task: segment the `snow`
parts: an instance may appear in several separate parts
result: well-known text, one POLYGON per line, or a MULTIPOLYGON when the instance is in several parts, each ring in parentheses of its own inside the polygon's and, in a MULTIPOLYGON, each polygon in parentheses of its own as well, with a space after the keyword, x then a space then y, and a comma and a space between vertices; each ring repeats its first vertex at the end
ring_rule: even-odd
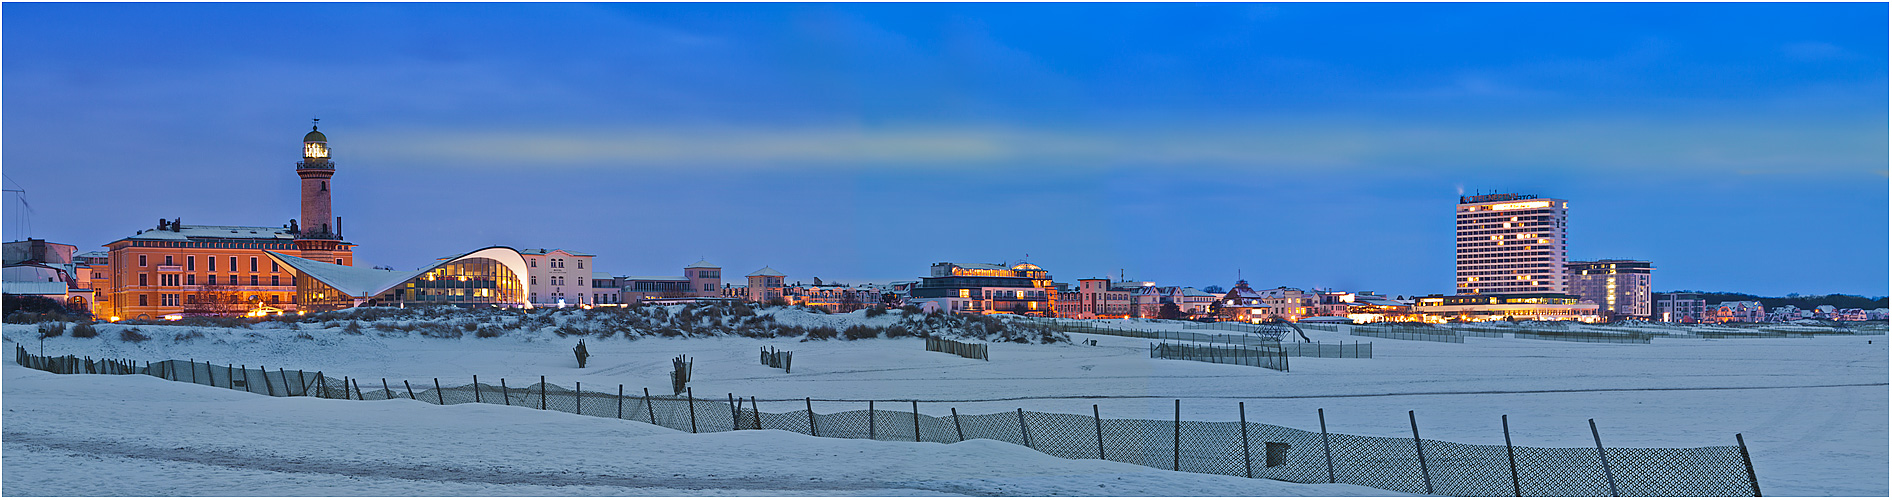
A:
MULTIPOLYGON (((577 369, 569 351, 578 339, 555 336, 548 329, 509 332, 497 338, 430 338, 363 324, 364 335, 308 323, 297 329, 138 326, 155 340, 134 344, 118 340, 119 325, 101 325, 99 338, 48 338, 45 352, 143 360, 183 359, 325 372, 368 380, 363 387, 438 377, 448 385, 502 378, 604 388, 623 383, 631 393, 667 387, 671 357, 688 354, 696 362, 692 385, 698 397, 756 396, 764 411, 792 411, 810 396, 818 413, 863 409, 866 401, 920 401, 921 412, 936 415, 1026 410, 1088 414, 1095 403, 1106 418, 1171 418, 1173 399, 1182 399, 1185 420, 1234 421, 1237 401, 1246 401, 1249 421, 1317 430, 1316 409, 1324 409, 1331 432, 1409 438, 1407 410, 1414 410, 1424 438, 1476 444, 1504 444, 1498 417, 1507 414, 1518 446, 1593 447, 1587 419, 1595 419, 1607 447, 1731 446, 1740 432, 1750 447, 1763 492, 1769 496, 1885 496, 1888 492, 1888 355, 1885 334, 1741 339, 1655 337, 1651 344, 1599 344, 1475 337, 1458 344, 1368 338, 1308 329, 1317 342, 1373 342, 1374 359, 1291 358, 1292 372, 1148 358, 1148 340, 1073 333, 1073 341, 1096 340, 1098 345, 993 343, 990 363, 926 351, 915 338, 800 342, 798 338, 589 338, 590 366, 577 369), (768 346, 796 352, 793 374, 758 364, 757 349, 768 346)), ((617 470, 618 448, 676 447, 709 463, 755 464, 753 471, 732 465, 716 473, 773 481, 782 466, 760 465, 774 458, 835 484, 869 478, 884 482, 817 491, 741 484, 705 493, 665 484, 532 481, 501 486, 455 477, 435 491, 471 494, 726 494, 895 495, 926 494, 1123 495, 1384 495, 1381 490, 1267 490, 1246 479, 1163 473, 1125 464, 1059 460, 999 443, 921 444, 856 442, 756 431, 671 437, 658 427, 509 408, 273 399, 140 377, 51 376, 9 366, 5 479, 42 477, 20 463, 104 460, 155 478, 217 465, 29 443, 33 439, 82 441, 95 432, 111 443, 148 444, 151 449, 245 450, 239 443, 276 441, 261 429, 315 425, 328 449, 296 451, 344 465, 426 463, 425 469, 473 470, 490 464, 481 455, 516 456, 508 447, 465 442, 464 458, 453 450, 403 451, 403 445, 432 436, 451 441, 535 442, 532 458, 567 445, 556 430, 602 428, 544 464, 490 463, 532 478, 592 473, 649 478, 640 466, 701 479, 704 472, 636 454, 622 460, 650 462, 617 470), (505 424, 504 436, 429 427, 421 422, 471 424, 489 421, 505 424), (792 454, 815 451, 862 457, 814 469, 792 454), (955 479, 933 469, 988 466, 996 480, 955 479), (1090 477, 1138 468, 1102 493, 1090 477), (221 411, 244 416, 198 423, 192 415, 221 411), (121 424, 98 426, 93 415, 108 415, 121 424), (370 452, 376 439, 399 444, 370 452), (1246 489, 1218 490, 1226 479, 1246 489)), ((227 472, 295 486, 279 494, 346 494, 302 471, 241 469, 227 472)), ((899 312, 873 318, 766 309, 782 323, 831 325, 897 321, 899 312)), ((432 480, 393 475, 348 479, 335 475, 335 481, 417 488, 432 480)), ((5 325, 5 337, 37 350, 34 325, 5 325)), ((110 494, 120 481, 101 481, 71 494, 110 494)), ((37 481, 23 479, 9 494, 57 494, 57 490, 35 490, 37 481)), ((224 494, 254 493, 233 482, 224 494)))
POLYGON ((1388 492, 1350 485, 1307 485, 1168 471, 1106 461, 1057 459, 1019 446, 987 440, 947 444, 816 438, 780 430, 691 434, 641 423, 492 405, 467 404, 441 407, 404 399, 370 402, 268 397, 141 376, 56 375, 7 364, 3 370, 6 394, 3 480, 10 496, 395 496, 552 496, 581 495, 716 496, 804 495, 813 496, 1157 496, 1379 496, 1388 492))

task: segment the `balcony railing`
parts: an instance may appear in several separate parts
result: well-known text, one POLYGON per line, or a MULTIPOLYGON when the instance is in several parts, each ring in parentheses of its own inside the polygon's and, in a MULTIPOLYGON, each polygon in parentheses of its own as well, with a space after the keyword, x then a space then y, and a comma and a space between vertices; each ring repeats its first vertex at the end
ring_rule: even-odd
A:
POLYGON ((331 161, 315 162, 299 161, 295 163, 298 170, 310 169, 319 170, 334 170, 334 163, 331 161))

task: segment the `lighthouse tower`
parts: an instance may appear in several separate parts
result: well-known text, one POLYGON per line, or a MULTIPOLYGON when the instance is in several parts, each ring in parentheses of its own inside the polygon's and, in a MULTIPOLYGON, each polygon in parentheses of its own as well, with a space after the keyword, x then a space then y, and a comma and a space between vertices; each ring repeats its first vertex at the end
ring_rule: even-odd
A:
POLYGON ((295 243, 301 257, 324 262, 335 261, 333 253, 342 245, 339 218, 332 218, 330 180, 334 173, 334 167, 325 135, 319 131, 319 120, 303 138, 303 159, 296 163, 296 171, 301 180, 301 200, 299 230, 295 243))

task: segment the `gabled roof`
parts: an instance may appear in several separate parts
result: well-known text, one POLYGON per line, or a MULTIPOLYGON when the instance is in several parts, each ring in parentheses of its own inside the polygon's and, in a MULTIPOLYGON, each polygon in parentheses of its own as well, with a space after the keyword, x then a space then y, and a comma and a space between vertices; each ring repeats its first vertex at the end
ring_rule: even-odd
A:
POLYGON ((1184 287, 1182 290, 1182 295, 1187 296, 1202 296, 1213 297, 1218 296, 1215 294, 1207 293, 1192 287, 1184 287))
POLYGON ((685 269, 702 268, 721 268, 711 263, 706 260, 700 260, 695 263, 689 265, 685 267, 685 269))
POLYGON ((617 279, 609 273, 594 271, 592 274, 592 279, 595 281, 601 279, 608 280, 617 279))
POLYGON ((758 270, 745 276, 768 276, 785 277, 786 275, 769 267, 766 266, 758 270))
POLYGON ((271 251, 264 251, 273 258, 294 269, 307 278, 314 279, 352 297, 365 297, 375 295, 391 287, 395 286, 423 273, 429 268, 405 272, 348 266, 312 260, 271 251))

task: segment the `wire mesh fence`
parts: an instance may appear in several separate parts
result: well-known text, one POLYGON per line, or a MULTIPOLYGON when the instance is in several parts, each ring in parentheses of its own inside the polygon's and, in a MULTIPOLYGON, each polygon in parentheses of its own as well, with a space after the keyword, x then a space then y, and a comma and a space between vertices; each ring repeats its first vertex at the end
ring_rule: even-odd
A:
POLYGON ((1354 358, 1369 359, 1373 357, 1371 343, 1359 342, 1348 343, 1343 341, 1338 343, 1325 343, 1321 342, 1309 343, 1284 343, 1280 345, 1286 355, 1292 357, 1343 358, 1354 358))
POLYGON ((1348 327, 1348 335, 1403 340, 1410 340, 1455 343, 1464 343, 1464 336, 1451 330, 1427 326, 1409 325, 1365 325, 1348 327))
POLYGON ((962 342, 935 337, 925 337, 925 350, 953 354, 970 359, 989 360, 988 345, 962 342))
POLYGON ((1179 341, 1227 343, 1242 344, 1244 338, 1252 338, 1254 342, 1265 342, 1278 341, 1291 331, 1291 327, 1272 324, 1259 325, 1229 322, 1200 323, 1194 322, 1173 322, 1153 323, 1147 328, 1135 328, 1139 324, 1116 321, 1094 320, 1074 320, 1050 318, 1034 320, 1040 323, 1065 332, 1099 334, 1140 338, 1179 341), (1219 330, 1239 332, 1235 335, 1192 332, 1186 330, 1219 330), (1162 325, 1176 326, 1175 329, 1156 328, 1162 325))
POLYGON ((1290 371, 1286 354, 1278 343, 1272 346, 1198 345, 1162 343, 1151 344, 1150 352, 1152 358, 1198 361, 1222 364, 1234 364, 1259 367, 1282 371, 1290 371))
POLYGON ((753 396, 746 405, 735 394, 697 399, 693 394, 652 396, 647 388, 628 392, 624 386, 595 387, 575 383, 569 388, 539 380, 475 380, 470 384, 444 385, 436 378, 423 381, 339 378, 322 373, 172 360, 140 364, 134 361, 37 356, 17 347, 16 364, 57 373, 140 374, 267 395, 357 400, 411 399, 434 404, 497 404, 643 422, 689 432, 774 429, 821 437, 940 443, 987 439, 1016 444, 1066 459, 1101 459, 1169 470, 1308 483, 1346 483, 1408 493, 1466 496, 1757 496, 1760 492, 1745 445, 1737 434, 1737 445, 1691 448, 1604 448, 1566 448, 1512 447, 1506 422, 1506 445, 1478 445, 1419 439, 1416 418, 1413 439, 1326 433, 1323 411, 1321 432, 1246 421, 1208 422, 1182 420, 1180 399, 1173 420, 1103 418, 1095 405, 1091 415, 1025 411, 962 415, 954 407, 944 416, 925 415, 916 401, 841 402, 852 408, 824 413, 815 411, 814 400, 769 400, 773 404, 801 401, 804 408, 785 412, 761 412, 753 396))

